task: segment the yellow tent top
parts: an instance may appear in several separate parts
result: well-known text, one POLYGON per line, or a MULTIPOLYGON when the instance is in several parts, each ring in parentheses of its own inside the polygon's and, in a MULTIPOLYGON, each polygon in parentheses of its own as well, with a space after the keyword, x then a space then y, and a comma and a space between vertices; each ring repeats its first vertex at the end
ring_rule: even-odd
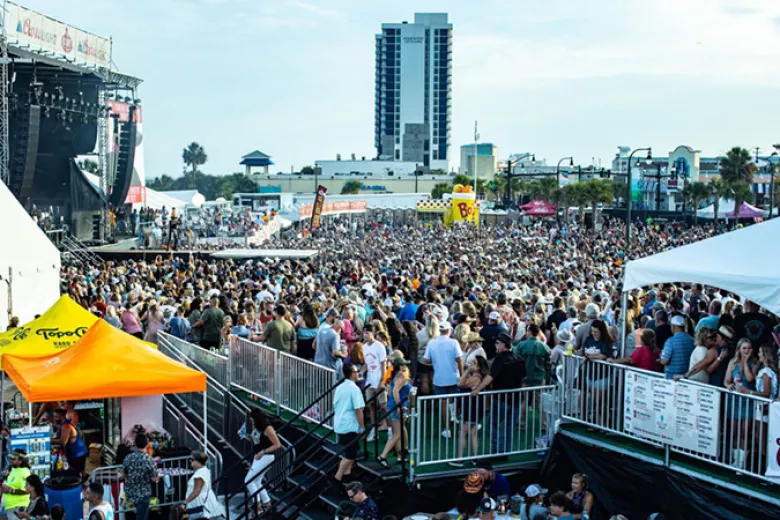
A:
POLYGON ((66 295, 63 295, 43 314, 38 318, 22 326, 0 334, 0 358, 6 354, 12 354, 16 356, 34 358, 53 354, 69 347, 88 332, 87 331, 99 318, 83 308, 66 295))
POLYGON ((190 392, 201 392, 206 390, 206 373, 191 369, 150 347, 147 343, 112 326, 103 320, 99 320, 74 345, 60 353, 43 357, 31 359, 8 354, 2 358, 2 367, 29 402, 38 402, 64 400, 83 400, 190 392))

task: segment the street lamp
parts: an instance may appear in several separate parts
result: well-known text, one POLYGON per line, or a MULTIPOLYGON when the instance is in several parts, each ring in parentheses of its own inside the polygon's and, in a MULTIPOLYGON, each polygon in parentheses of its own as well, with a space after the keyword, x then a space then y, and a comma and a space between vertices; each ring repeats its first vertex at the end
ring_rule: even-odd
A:
MULTIPOLYGON (((573 167, 573 157, 565 157, 559 160, 556 167, 556 174, 557 188, 560 188, 560 167, 563 161, 569 158, 570 162, 568 166, 573 167)), ((556 209, 556 217, 559 224, 560 224, 560 217, 556 209)), ((565 207, 563 211, 566 211, 565 207)))
POLYGON ((627 260, 628 250, 630 246, 631 230, 631 220, 632 198, 631 194, 632 184, 632 161, 634 154, 644 151, 647 151, 646 162, 647 166, 653 163, 651 146, 646 148, 641 148, 633 150, 629 156, 628 163, 627 181, 628 187, 628 192, 626 212, 626 258, 627 260))

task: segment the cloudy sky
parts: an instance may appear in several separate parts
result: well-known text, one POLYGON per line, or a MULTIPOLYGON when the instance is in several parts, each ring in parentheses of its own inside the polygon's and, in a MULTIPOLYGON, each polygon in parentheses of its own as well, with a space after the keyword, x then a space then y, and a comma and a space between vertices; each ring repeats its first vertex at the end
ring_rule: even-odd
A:
POLYGON ((181 149, 192 140, 202 144, 210 157, 204 171, 221 174, 239 171, 240 156, 256 148, 266 152, 283 171, 342 155, 373 156, 374 37, 383 22, 413 21, 414 12, 447 12, 453 25, 453 166, 457 167, 460 146, 473 140, 473 122, 478 119, 482 140, 496 143, 502 156, 529 150, 551 162, 573 153, 577 163, 590 164, 593 157, 609 163, 619 145, 653 147, 657 156, 686 143, 713 156, 735 145, 768 150, 780 137, 780 0, 519 0, 370 2, 359 0, 21 0, 21 4, 97 34, 114 38, 114 60, 120 72, 142 77, 147 176, 181 172, 181 149))

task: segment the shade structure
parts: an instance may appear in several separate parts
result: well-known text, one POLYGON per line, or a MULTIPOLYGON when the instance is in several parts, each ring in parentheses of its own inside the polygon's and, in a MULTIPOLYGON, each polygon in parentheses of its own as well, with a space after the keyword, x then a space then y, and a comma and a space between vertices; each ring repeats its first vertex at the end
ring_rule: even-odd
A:
POLYGON ((554 216, 557 212, 556 207, 547 201, 539 200, 534 200, 520 207, 522 208, 526 216, 554 216))
MULTIPOLYGON (((740 207, 740 211, 739 218, 758 218, 767 216, 768 212, 754 206, 746 202, 743 202, 740 207)), ((728 218, 736 217, 733 209, 727 213, 728 218)))
POLYGON ((144 342, 119 330, 102 320, 98 320, 79 341, 63 352, 39 358, 24 358, 10 354, 3 357, 2 366, 6 373, 29 402, 37 402, 61 400, 82 400, 191 392, 202 392, 206 390, 206 373, 191 369, 157 351, 144 342))
POLYGON ((36 358, 57 353, 69 347, 85 335, 90 327, 99 319, 72 300, 67 295, 63 295, 43 314, 38 318, 18 328, 0 334, 0 357, 9 354, 19 357, 36 358))
POLYGON ((705 284, 732 292, 757 303, 776 315, 780 315, 780 271, 777 267, 777 260, 780 256, 780 219, 773 219, 655 255, 626 263, 623 287, 624 291, 660 283, 688 282, 705 284))

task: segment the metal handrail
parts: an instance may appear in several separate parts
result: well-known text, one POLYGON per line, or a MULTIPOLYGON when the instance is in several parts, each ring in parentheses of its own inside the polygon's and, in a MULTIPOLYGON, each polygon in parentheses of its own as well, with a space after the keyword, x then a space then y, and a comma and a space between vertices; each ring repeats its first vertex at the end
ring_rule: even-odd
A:
MULTIPOLYGON (((299 456, 294 461, 290 470, 291 473, 300 468, 308 459, 309 455, 313 454, 319 447, 325 443, 327 437, 323 437, 319 439, 299 456)), ((244 515, 248 516, 248 506, 259 493, 264 490, 272 492, 279 488, 284 483, 280 483, 268 489, 264 484, 251 495, 245 498, 244 507, 245 510, 244 515)), ((327 421, 335 414, 332 411, 328 416, 324 417, 316 427, 310 430, 301 438, 292 445, 294 447, 306 440, 327 421)), ((377 399, 385 390, 381 389, 375 396, 364 403, 367 405, 377 399)), ((363 437, 359 435, 354 441, 358 441, 363 437)), ((236 520, 240 520, 245 517, 240 515, 236 520)), ((282 497, 277 503, 284 500, 282 497)))

